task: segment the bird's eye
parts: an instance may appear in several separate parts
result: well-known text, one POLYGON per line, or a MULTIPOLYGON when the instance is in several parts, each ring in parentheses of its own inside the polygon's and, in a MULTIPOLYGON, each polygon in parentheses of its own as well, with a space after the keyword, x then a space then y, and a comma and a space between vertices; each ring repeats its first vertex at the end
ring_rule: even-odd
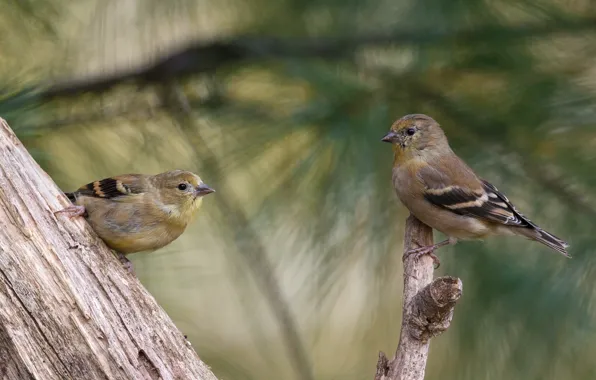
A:
POLYGON ((406 131, 407 135, 411 136, 415 134, 416 130, 415 128, 408 128, 406 131))
POLYGON ((177 188, 182 191, 186 190, 187 188, 187 184, 183 183, 182 183, 178 185, 177 188))

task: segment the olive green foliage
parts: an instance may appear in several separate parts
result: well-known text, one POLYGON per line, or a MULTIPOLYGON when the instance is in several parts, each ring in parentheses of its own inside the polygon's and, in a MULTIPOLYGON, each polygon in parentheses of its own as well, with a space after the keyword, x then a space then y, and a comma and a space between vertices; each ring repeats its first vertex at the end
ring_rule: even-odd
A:
POLYGON ((100 177, 129 172, 156 172, 178 167, 197 171, 218 192, 207 200, 198 221, 179 241, 159 252, 132 256, 139 276, 193 343, 200 355, 222 379, 300 378, 333 379, 372 379, 378 351, 392 352, 397 344, 401 311, 401 242, 406 214, 393 193, 391 182, 392 149, 379 141, 394 119, 410 113, 428 113, 442 124, 455 151, 483 177, 496 184, 529 218, 570 243, 571 261, 538 245, 518 238, 462 243, 439 252, 443 264, 437 273, 461 277, 465 290, 449 331, 433 341, 426 379, 494 380, 501 379, 593 379, 595 375, 595 261, 596 117, 595 78, 596 10, 590 1, 467 0, 357 1, 352 0, 98 1, 75 5, 68 1, 26 1, 0 4, 0 116, 6 118, 37 159, 66 191, 100 177), (135 71, 191 41, 234 40, 251 36, 250 59, 224 61, 199 55, 198 60, 214 59, 214 70, 120 83, 107 89, 54 97, 44 92, 52 84, 135 71))

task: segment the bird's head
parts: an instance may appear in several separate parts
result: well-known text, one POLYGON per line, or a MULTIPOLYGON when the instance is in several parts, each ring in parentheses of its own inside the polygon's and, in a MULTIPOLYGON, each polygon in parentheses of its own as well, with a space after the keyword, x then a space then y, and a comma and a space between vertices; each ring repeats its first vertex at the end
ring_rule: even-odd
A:
POLYGON ((202 199, 205 195, 216 192, 204 183, 199 176, 191 172, 182 170, 174 170, 158 174, 153 177, 153 184, 159 191, 159 197, 164 209, 172 218, 176 219, 185 224, 191 221, 194 214, 200 207, 202 203, 202 199))
POLYGON ((439 153, 449 148, 447 138, 437 122, 432 118, 423 114, 410 114, 403 117, 394 122, 389 131, 382 139, 383 142, 387 142, 393 144, 394 150, 397 154, 409 153, 416 156, 425 155, 428 153, 439 153))

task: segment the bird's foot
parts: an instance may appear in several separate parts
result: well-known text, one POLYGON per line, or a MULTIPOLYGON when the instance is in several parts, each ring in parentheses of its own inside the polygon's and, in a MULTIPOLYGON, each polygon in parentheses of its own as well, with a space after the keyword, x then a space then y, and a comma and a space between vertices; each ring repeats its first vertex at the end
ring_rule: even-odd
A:
POLYGON ((121 263, 127 271, 131 274, 136 277, 133 266, 132 262, 127 258, 126 257, 123 253, 115 251, 118 258, 121 263))
POLYGON ((79 216, 85 216, 86 214, 86 210, 84 206, 77 205, 73 205, 65 208, 61 210, 54 212, 54 214, 63 213, 64 213, 70 218, 76 217, 79 216))
POLYGON ((420 248, 411 249, 404 254, 404 261, 407 256, 413 255, 416 260, 425 255, 428 255, 433 261, 434 265, 434 269, 438 269, 440 265, 440 261, 438 257, 434 253, 435 250, 441 247, 456 244, 458 240, 453 237, 449 237, 448 239, 433 245, 418 247, 420 248))
POLYGON ((430 257, 433 261, 434 269, 438 269, 440 265, 440 261, 438 257, 433 252, 439 247, 435 244, 436 245, 424 246, 417 248, 411 249, 404 254, 404 259, 409 256, 413 255, 414 259, 417 260, 421 257, 426 255, 430 257))

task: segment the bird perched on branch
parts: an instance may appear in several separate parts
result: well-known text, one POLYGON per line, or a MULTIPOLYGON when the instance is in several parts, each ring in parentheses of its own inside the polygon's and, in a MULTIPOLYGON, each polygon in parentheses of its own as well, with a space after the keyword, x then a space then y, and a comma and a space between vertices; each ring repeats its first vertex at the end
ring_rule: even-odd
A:
POLYGON ((203 183, 200 177, 190 171, 174 170, 154 175, 130 174, 111 177, 90 183, 73 192, 65 194, 74 204, 56 213, 65 213, 71 217, 84 216, 98 236, 111 248, 116 251, 121 262, 132 272, 132 265, 124 255, 135 252, 156 250, 169 244, 182 234, 201 206, 203 196, 215 191, 203 183))
POLYGON ((433 253, 437 248, 456 243, 458 239, 480 239, 493 235, 519 235, 539 242, 568 257, 567 248, 568 244, 536 225, 518 211, 504 194, 486 180, 481 179, 453 152, 443 131, 435 120, 423 114, 411 114, 398 119, 381 141, 392 143, 394 152, 393 183, 398 197, 414 216, 427 225, 447 235, 448 239, 439 243, 414 249, 408 252, 417 256, 430 255, 438 265, 438 259, 433 253))

